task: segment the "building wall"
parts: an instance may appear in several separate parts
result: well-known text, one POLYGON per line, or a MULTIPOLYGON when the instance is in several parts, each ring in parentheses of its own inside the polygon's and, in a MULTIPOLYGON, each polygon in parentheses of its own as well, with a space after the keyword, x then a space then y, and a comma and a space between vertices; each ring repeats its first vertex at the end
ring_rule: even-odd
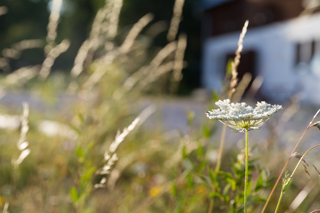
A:
POLYGON ((303 11, 302 0, 235 0, 231 1, 227 1, 222 4, 216 6, 211 8, 204 11, 204 16, 209 17, 212 25, 208 25, 207 28, 211 30, 209 35, 214 36, 237 31, 241 29, 243 24, 245 20, 249 20, 251 24, 248 28, 253 28, 272 23, 291 19, 296 17, 303 11))
MULTIPOLYGON (((289 21, 271 24, 266 26, 249 29, 244 39, 244 52, 251 50, 257 51, 256 66, 257 74, 263 78, 263 83, 261 89, 263 96, 278 101, 285 101, 295 94, 301 93, 301 99, 306 102, 320 103, 320 14, 315 14, 311 16, 293 19, 289 21)), ((225 56, 231 52, 235 52, 240 32, 237 32, 209 38, 204 41, 203 46, 203 68, 202 83, 205 88, 210 89, 221 90, 224 76, 225 66, 225 56)))

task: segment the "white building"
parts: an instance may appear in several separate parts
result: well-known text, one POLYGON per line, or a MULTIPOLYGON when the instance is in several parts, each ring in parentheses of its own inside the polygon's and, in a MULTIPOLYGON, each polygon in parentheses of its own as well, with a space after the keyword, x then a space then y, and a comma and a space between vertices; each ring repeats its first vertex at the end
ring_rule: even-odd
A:
MULTIPOLYGON (((243 55, 251 55, 245 62, 248 69, 244 72, 250 72, 255 77, 260 76, 263 80, 259 93, 262 97, 277 101, 287 101, 292 95, 299 94, 302 102, 320 104, 320 13, 315 13, 310 15, 297 17, 265 24, 257 25, 253 28, 249 28, 244 40, 244 44, 243 55)), ((228 32, 213 36, 205 36, 203 44, 202 84, 205 88, 210 89, 221 90, 227 58, 236 50, 240 32, 240 31, 228 32)), ((252 20, 261 13, 253 13, 252 20)))

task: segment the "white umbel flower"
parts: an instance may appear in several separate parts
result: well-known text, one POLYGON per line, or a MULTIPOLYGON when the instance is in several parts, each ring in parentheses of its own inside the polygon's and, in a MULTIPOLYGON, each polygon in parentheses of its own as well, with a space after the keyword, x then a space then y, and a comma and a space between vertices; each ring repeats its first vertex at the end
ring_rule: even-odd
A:
POLYGON ((216 119, 231 128, 239 132, 243 132, 246 128, 247 131, 252 130, 260 129, 264 122, 268 120, 272 114, 273 114, 283 108, 281 105, 272 105, 267 103, 263 101, 261 102, 257 102, 256 106, 257 107, 253 109, 250 105, 248 107, 246 103, 230 103, 230 99, 225 100, 216 102, 215 104, 221 108, 210 111, 207 111, 206 114, 209 119, 216 119))

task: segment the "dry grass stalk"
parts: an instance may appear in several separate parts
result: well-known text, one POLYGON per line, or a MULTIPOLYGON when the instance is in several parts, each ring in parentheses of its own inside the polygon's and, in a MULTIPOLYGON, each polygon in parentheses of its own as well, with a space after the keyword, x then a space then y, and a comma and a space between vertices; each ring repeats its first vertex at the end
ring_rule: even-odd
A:
POLYGON ((311 15, 318 10, 320 6, 320 2, 317 0, 304 0, 303 2, 302 0, 302 5, 304 8, 304 9, 299 15, 300 17, 305 16, 309 16, 311 15))
POLYGON ((235 57, 233 62, 232 65, 232 75, 231 77, 229 90, 228 94, 228 98, 231 100, 232 95, 235 93, 237 84, 238 84, 237 75, 238 75, 237 68, 240 63, 240 61, 241 55, 240 55, 243 48, 243 40, 245 35, 247 31, 247 26, 248 28, 249 21, 247 20, 244 25, 238 41, 238 47, 235 53, 235 57))
POLYGON ((150 63, 151 68, 152 67, 156 67, 160 66, 160 65, 164 60, 166 58, 174 51, 175 51, 177 47, 177 43, 178 42, 174 41, 168 44, 160 50, 150 63))
POLYGON ((310 192, 311 192, 313 188, 314 190, 315 184, 311 182, 313 181, 309 181, 308 183, 300 192, 292 202, 289 207, 290 212, 296 212, 297 209, 305 199, 310 192))
POLYGON ((3 49, 2 52, 3 58, 0 58, 0 69, 1 69, 5 72, 10 72, 11 70, 9 62, 10 59, 16 59, 20 57, 22 51, 28 49, 34 48, 38 48, 43 46, 43 42, 41 40, 37 39, 32 39, 34 40, 24 40, 20 42, 14 44, 9 48, 3 49))
POLYGON ((257 76, 252 82, 252 83, 249 89, 248 94, 249 96, 254 97, 257 93, 261 86, 263 82, 263 77, 261 76, 257 76))
POLYGON ((110 38, 114 38, 117 34, 119 18, 121 9, 122 8, 123 0, 113 0, 113 4, 112 9, 110 14, 109 23, 109 27, 107 36, 110 38))
POLYGON ((55 40, 57 36, 57 28, 59 21, 60 17, 60 13, 62 4, 62 0, 53 0, 52 3, 51 8, 51 12, 49 18, 49 22, 47 28, 47 36, 46 40, 48 44, 47 45, 45 48, 45 53, 48 54, 55 45, 55 40))
MULTIPOLYGON (((102 33, 106 33, 106 38, 111 39, 116 35, 118 26, 119 17, 122 6, 122 0, 116 0, 110 1, 106 0, 105 6, 98 11, 93 22, 92 27, 89 38, 83 42, 76 56, 73 68, 71 70, 71 76, 73 79, 79 76, 84 70, 85 62, 88 58, 89 52, 94 51, 100 46, 102 42, 99 37, 102 33)), ((68 93, 73 93, 78 87, 78 85, 74 79, 70 84, 68 88, 68 93)), ((96 76, 102 76, 102 73, 97 73, 96 76)), ((90 83, 94 81, 89 80, 90 83)), ((113 59, 116 56, 112 56, 113 59)), ((95 79, 97 77, 91 77, 95 79)))
POLYGON ((53 67, 54 62, 57 57, 68 49, 70 45, 70 43, 68 40, 64 40, 58 45, 57 45, 51 49, 44 61, 42 65, 41 69, 39 73, 39 77, 42 79, 46 79, 50 73, 51 69, 52 65, 53 67))
POLYGON ((119 51, 115 50, 107 52, 103 57, 102 57, 94 61, 95 67, 97 67, 95 71, 91 74, 87 80, 86 80, 81 89, 82 89, 81 93, 84 94, 92 89, 99 81, 109 68, 108 69, 108 65, 112 64, 113 60, 119 55, 119 51))
POLYGON ((32 39, 34 40, 24 40, 20 42, 13 44, 11 48, 7 48, 2 50, 2 55, 7 58, 9 58, 16 59, 20 57, 22 51, 26 49, 39 48, 43 46, 43 42, 41 40, 37 39, 32 39))
POLYGON ((112 8, 112 1, 106 1, 104 7, 98 10, 98 11, 93 21, 92 28, 90 34, 89 39, 96 37, 102 33, 102 29, 105 25, 104 26, 104 21, 105 21, 109 13, 110 15, 112 8))
MULTIPOLYGON (((86 91, 91 90, 96 83, 100 80, 107 70, 105 65, 111 64, 115 57, 116 58, 119 54, 119 50, 118 52, 116 49, 112 51, 108 51, 105 56, 100 58, 97 62, 97 63, 101 63, 104 65, 102 66, 97 66, 98 68, 88 79, 84 84, 83 86, 83 90, 86 91)), ((151 14, 148 14, 143 17, 135 24, 131 30, 120 48, 119 48, 122 53, 127 53, 131 48, 133 44, 135 39, 137 36, 146 25, 151 21, 153 17, 151 14)), ((111 45, 112 47, 107 49, 111 49, 114 47, 111 45)), ((81 63, 79 63, 79 66, 81 66, 81 63)), ((78 67, 78 70, 80 70, 80 67, 78 67)), ((76 75, 80 74, 81 73, 77 73, 76 75)))
POLYGON ((3 208, 3 209, 2 213, 9 213, 8 208, 9 208, 9 204, 10 203, 6 202, 3 208))
MULTIPOLYGON (((310 177, 310 174, 308 170, 309 165, 305 159, 302 159, 303 163, 304 169, 307 175, 310 177)), ((299 153, 298 155, 296 152, 292 154, 292 157, 295 157, 300 160, 302 157, 299 153)), ((311 163, 311 164, 319 176, 320 176, 320 172, 319 171, 315 165, 311 163)))
POLYGON ((252 77, 252 75, 248 72, 246 72, 239 83, 237 87, 237 89, 234 94, 233 99, 234 102, 239 102, 249 84, 250 84, 252 77))
POLYGON ((172 93, 176 92, 178 88, 178 85, 182 78, 182 70, 184 65, 182 64, 184 63, 183 60, 187 43, 187 38, 185 34, 181 34, 183 35, 180 35, 178 40, 177 45, 175 56, 175 60, 173 72, 171 82, 171 87, 170 89, 172 93))
MULTIPOLYGON (((116 136, 114 141, 110 144, 109 148, 110 149, 105 152, 104 157, 104 161, 105 163, 103 167, 96 172, 97 174, 101 175, 105 175, 110 173, 115 163, 118 159, 118 157, 116 153, 116 151, 121 143, 122 143, 129 133, 134 130, 137 126, 143 122, 155 111, 155 107, 151 105, 142 111, 138 117, 126 128, 120 133, 119 131, 116 136)), ((95 189, 96 188, 104 187, 106 183, 107 178, 105 177, 101 179, 100 183, 95 185, 95 189)))
POLYGON ((166 30, 167 28, 168 27, 166 22, 164 21, 159 21, 153 24, 146 30, 145 34, 153 38, 166 30))
POLYGON ((7 85, 11 85, 16 84, 22 85, 34 77, 38 74, 40 69, 40 65, 35 65, 37 66, 31 66, 23 67, 19 69, 14 71, 5 77, 5 82, 7 85))
POLYGON ((81 74, 83 70, 84 66, 84 63, 87 57, 90 50, 94 47, 98 46, 99 43, 97 39, 89 39, 85 41, 84 41, 79 50, 75 58, 74 65, 71 70, 71 77, 75 78, 81 74))
POLYGON ((314 164, 312 164, 312 165, 319 176, 320 176, 320 172, 314 164))
POLYGON ((172 70, 174 66, 174 62, 168 62, 171 64, 167 64, 159 69, 159 67, 163 62, 172 52, 176 50, 177 44, 177 42, 173 41, 175 42, 171 42, 161 49, 149 64, 150 65, 144 66, 130 76, 124 83, 122 88, 117 90, 114 94, 113 96, 117 99, 121 98, 124 93, 131 90, 140 80, 144 79, 145 80, 141 83, 144 85, 139 85, 141 89, 142 88, 148 83, 152 81, 146 81, 146 78, 150 78, 155 79, 151 76, 153 76, 157 77, 164 73, 168 72, 172 70))
POLYGON ((6 14, 8 10, 7 11, 7 7, 3 6, 1 6, 0 9, 0 16, 6 14))
POLYGON ((172 61, 170 62, 165 63, 153 70, 150 71, 154 71, 153 72, 147 76, 145 76, 144 80, 139 83, 139 85, 137 85, 137 89, 140 90, 142 90, 151 83, 157 80, 160 76, 173 70, 174 68, 174 61, 172 61))
POLYGON ((152 21, 153 17, 154 16, 150 13, 148 13, 139 20, 131 29, 123 43, 120 48, 120 51, 125 54, 126 53, 129 51, 133 44, 136 38, 143 28, 152 21))
POLYGON ((108 70, 107 65, 111 64, 113 57, 112 57, 111 61, 104 61, 106 62, 98 61, 96 62, 97 66, 96 70, 89 76, 88 80, 84 83, 82 88, 82 92, 90 91, 99 81, 102 77, 107 71, 108 70))
MULTIPOLYGON (((131 124, 120 133, 119 131, 115 139, 111 144, 108 151, 106 152, 105 153, 104 158, 105 164, 101 169, 97 171, 97 175, 98 174, 102 175, 109 174, 112 168, 112 167, 118 159, 117 154, 115 153, 120 144, 121 144, 126 137, 137 125, 140 120, 140 119, 138 116, 131 124)), ((95 185, 95 188, 104 187, 106 182, 106 178, 104 176, 100 182, 100 183, 95 185)))
POLYGON ((22 163, 22 162, 30 153, 30 149, 27 149, 27 148, 29 144, 26 140, 26 135, 29 129, 28 120, 29 110, 29 106, 27 103, 23 103, 23 113, 21 117, 21 130, 20 137, 17 143, 17 147, 21 152, 17 160, 14 161, 14 165, 17 166, 22 163))
POLYGON ((172 41, 176 39, 175 38, 177 34, 180 22, 181 22, 182 12, 184 4, 184 0, 176 0, 174 5, 173 16, 171 20, 169 30, 167 36, 168 41, 172 41))
POLYGON ((71 76, 74 78, 80 75, 83 70, 84 63, 88 55, 89 51, 95 50, 99 46, 101 42, 98 37, 105 31, 107 38, 112 38, 116 35, 117 31, 119 17, 122 6, 122 0, 114 0, 112 1, 106 1, 105 6, 97 12, 93 22, 92 27, 89 38, 86 40, 84 42, 79 49, 79 50, 75 59, 74 65, 71 71, 71 76))
POLYGON ((101 33, 101 29, 103 25, 103 23, 110 9, 110 2, 109 2, 101 9, 99 9, 95 17, 93 22, 92 27, 89 38, 84 41, 79 49, 77 54, 75 58, 74 65, 71 70, 71 77, 74 78, 78 77, 82 72, 84 68, 84 63, 87 57, 90 50, 95 49, 100 45, 100 41, 99 41, 98 37, 101 33))
MULTIPOLYGON (((157 69, 156 68, 154 73, 146 77, 143 82, 142 82, 138 85, 138 89, 142 90, 144 88, 149 85, 153 82, 159 79, 160 76, 173 70, 174 68, 175 62, 173 61, 169 62, 168 62, 160 66, 157 69)), ((184 63, 183 68, 187 66, 184 63)))
MULTIPOLYGON (((294 157, 300 160, 302 156, 299 154, 295 152, 295 153, 292 154, 292 157, 294 157)), ((308 166, 309 168, 309 166, 305 159, 302 159, 303 163, 307 165, 305 166, 308 166)))

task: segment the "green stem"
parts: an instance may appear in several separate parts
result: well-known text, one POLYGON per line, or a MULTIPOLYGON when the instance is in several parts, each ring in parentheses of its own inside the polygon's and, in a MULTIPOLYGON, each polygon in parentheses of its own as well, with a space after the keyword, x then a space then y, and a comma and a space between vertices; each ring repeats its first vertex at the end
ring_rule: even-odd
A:
POLYGON ((275 212, 276 213, 277 213, 281 202, 282 198, 284 194, 284 190, 281 190, 281 193, 276 207, 275 212))
POLYGON ((217 162, 215 170, 215 172, 219 172, 220 170, 221 162, 224 146, 225 137, 226 131, 226 125, 223 125, 220 141, 220 145, 219 150, 217 162))
POLYGON ((248 131, 249 130, 245 129, 245 180, 244 197, 244 213, 247 213, 247 191, 248 189, 247 190, 248 184, 248 157, 249 153, 248 138, 248 131))
MULTIPOLYGON (((281 192, 278 202, 275 212, 276 213, 277 213, 278 209, 280 205, 280 203, 282 199, 282 197, 286 189, 291 182, 293 177, 293 176, 297 170, 297 169, 303 160, 306 155, 313 149, 320 146, 320 144, 319 144, 317 145, 316 145, 307 150, 300 158, 300 159, 292 173, 288 179, 284 182, 281 192)), ((289 156, 292 157, 292 156, 293 155, 289 156)))

